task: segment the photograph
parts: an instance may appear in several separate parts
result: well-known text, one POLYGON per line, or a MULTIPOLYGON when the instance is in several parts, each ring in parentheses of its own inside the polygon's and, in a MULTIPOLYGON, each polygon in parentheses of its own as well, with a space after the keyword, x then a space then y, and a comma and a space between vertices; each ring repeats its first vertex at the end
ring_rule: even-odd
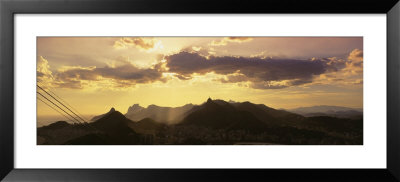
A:
POLYGON ((215 1, 209 0, 188 2, 151 0, 145 1, 123 1, 105 0, 89 1, 41 0, 19 1, 0 0, 0 103, 4 106, 0 110, 0 181, 189 181, 259 181, 265 179, 278 182, 295 181, 303 182, 338 181, 400 181, 400 61, 400 0, 376 1, 300 1, 286 0, 215 1))
POLYGON ((242 37, 207 37, 203 36, 193 37, 112 37, 63 37, 37 36, 36 41, 36 127, 36 145, 363 145, 363 37, 242 37))

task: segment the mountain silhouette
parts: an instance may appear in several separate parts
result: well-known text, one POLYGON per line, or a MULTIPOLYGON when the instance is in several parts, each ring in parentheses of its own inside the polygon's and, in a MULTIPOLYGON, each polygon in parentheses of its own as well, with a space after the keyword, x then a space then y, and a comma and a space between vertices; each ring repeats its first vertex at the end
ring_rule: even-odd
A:
POLYGON ((191 104, 187 104, 183 106, 179 107, 162 107, 155 105, 150 105, 146 108, 142 107, 138 104, 134 104, 134 105, 130 107, 125 115, 128 118, 134 121, 138 121, 147 118, 149 118, 161 123, 170 124, 174 124, 182 120, 185 113, 193 107, 193 105, 191 104))
POLYGON ((91 121, 95 121, 105 116, 110 114, 111 113, 115 112, 115 109, 113 108, 111 108, 109 112, 106 113, 101 115, 95 116, 91 119, 91 121))
POLYGON ((327 116, 323 117, 305 117, 301 115, 282 110, 277 110, 261 104, 255 104, 248 102, 244 102, 240 103, 236 102, 226 102, 222 100, 216 100, 208 99, 205 103, 199 106, 196 106, 186 113, 187 114, 181 123, 183 125, 189 125, 208 128, 217 129, 239 130, 242 129, 253 132, 264 131, 268 128, 290 127, 294 128, 312 130, 320 130, 334 132, 353 132, 351 131, 359 132, 361 131, 356 130, 362 128, 363 119, 345 119, 327 116))
MULTIPOLYGON (((172 144, 176 145, 217 144, 249 144, 254 143, 281 144, 363 144, 363 118, 341 118, 324 115, 307 117, 299 114, 283 110, 274 109, 263 104, 256 104, 249 102, 239 102, 209 99, 205 102, 199 105, 188 104, 181 107, 162 107, 150 104, 146 109, 137 104, 130 107, 125 115, 113 108, 106 113, 93 117, 91 123, 72 124, 65 121, 58 121, 49 125, 37 128, 37 144, 95 145, 123 145, 172 144), (139 119, 135 120, 128 119, 127 116, 139 119)), ((351 110, 334 110, 334 112, 351 112, 351 110)))
POLYGON ((135 104, 130 107, 125 115, 128 118, 134 121, 138 121, 143 119, 148 118, 160 123, 171 124, 176 124, 181 122, 189 115, 193 112, 201 108, 203 104, 207 104, 208 102, 208 107, 212 107, 213 102, 217 106, 225 106, 226 108, 235 109, 236 107, 236 110, 249 112, 255 116, 258 119, 264 122, 269 125, 295 125, 300 119, 300 121, 305 119, 305 117, 301 115, 293 113, 283 110, 277 110, 269 107, 262 104, 255 104, 248 102, 236 102, 231 100, 227 102, 223 100, 213 100, 210 98, 201 105, 195 105, 189 104, 179 107, 162 107, 154 105, 150 105, 146 108, 142 107, 138 104, 135 104))
POLYGON ((38 135, 42 136, 45 140, 47 144, 57 143, 61 143, 71 145, 81 145, 85 144, 96 145, 113 145, 134 144, 138 144, 139 138, 140 136, 129 126, 133 122, 125 117, 124 115, 112 108, 110 111, 93 119, 96 120, 92 123, 70 124, 64 121, 60 121, 40 128, 38 128, 38 135))
POLYGON ((102 117, 93 122, 87 125, 91 128, 88 129, 93 129, 98 133, 93 133, 80 137, 74 139, 67 142, 65 144, 78 145, 86 143, 97 144, 101 143, 106 144, 117 145, 138 144, 139 139, 139 135, 129 126, 132 122, 132 121, 128 119, 121 113, 113 108, 105 114, 101 115, 102 117))
POLYGON ((42 139, 38 140, 38 144, 62 144, 74 138, 83 136, 93 131, 88 129, 84 124, 71 124, 65 121, 57 121, 57 122, 41 127, 37 129, 37 134, 42 139))
POLYGON ((185 117, 181 123, 181 125, 191 125, 209 128, 216 129, 225 129, 230 130, 241 129, 246 130, 259 131, 266 127, 266 124, 249 112, 236 109, 234 106, 227 102, 220 100, 215 101, 208 99, 205 103, 192 109, 189 114, 185 117))
POLYGON ((320 116, 328 116, 340 118, 358 119, 362 118, 363 114, 363 109, 359 108, 352 108, 336 106, 332 106, 320 105, 322 106, 302 107, 287 110, 294 113, 300 114, 307 117, 320 116))
POLYGON ((155 133, 160 130, 164 128, 166 125, 162 123, 157 122, 150 118, 146 118, 136 122, 132 122, 129 124, 130 128, 131 128, 135 131, 139 133, 147 134, 150 133, 155 133))
MULTIPOLYGON (((188 111, 185 118, 182 122, 184 124, 193 124, 201 126, 201 125, 206 123, 214 125, 218 125, 217 123, 221 124, 221 128, 225 124, 229 124, 241 126, 241 125, 256 126, 261 128, 276 126, 296 126, 307 119, 303 116, 282 110, 277 110, 269 107, 262 104, 255 104, 248 102, 228 102, 221 100, 213 100, 209 98, 205 103, 199 106, 195 106, 192 110, 188 111), (219 122, 213 124, 217 119, 219 122), (234 121, 230 123, 226 120, 234 121)), ((247 129, 253 128, 252 126, 247 129)))
POLYGON ((126 118, 123 114, 118 111, 113 110, 112 108, 109 112, 105 114, 94 122, 89 124, 92 126, 92 127, 108 134, 113 135, 124 135, 135 134, 135 133, 129 126, 129 124, 133 122, 132 121, 126 118))
POLYGON ((49 124, 49 125, 41 127, 41 128, 39 129, 44 130, 53 129, 51 130, 59 129, 71 126, 68 122, 64 121, 57 121, 57 122, 49 124))
POLYGON ((276 110, 263 105, 262 106, 260 105, 253 104, 249 102, 245 102, 241 103, 235 103, 233 104, 236 108, 237 109, 241 111, 246 111, 252 114, 260 120, 264 122, 269 125, 280 125, 282 121, 282 119, 281 119, 283 115, 281 112, 281 111, 276 110))

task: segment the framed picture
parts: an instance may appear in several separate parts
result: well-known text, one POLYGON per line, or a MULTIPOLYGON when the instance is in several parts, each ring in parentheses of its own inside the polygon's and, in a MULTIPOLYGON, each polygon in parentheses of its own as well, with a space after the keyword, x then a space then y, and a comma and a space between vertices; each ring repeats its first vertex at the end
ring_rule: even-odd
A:
POLYGON ((1 1, 1 49, 0 177, 6 181, 119 181, 188 181, 211 181, 232 180, 259 181, 267 178, 276 181, 400 181, 399 136, 399 47, 399 4, 396 0, 384 2, 370 1, 306 1, 302 2, 282 1, 217 1, 185 2, 177 0, 169 1, 55 1, 1 1))

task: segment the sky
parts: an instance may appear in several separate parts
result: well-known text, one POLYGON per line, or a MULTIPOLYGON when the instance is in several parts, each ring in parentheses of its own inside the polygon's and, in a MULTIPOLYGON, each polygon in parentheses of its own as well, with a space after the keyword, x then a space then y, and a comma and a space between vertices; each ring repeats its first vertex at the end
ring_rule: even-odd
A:
MULTIPOLYGON (((63 99, 81 114, 90 116, 105 113, 112 107, 125 114, 129 106, 137 103, 143 106, 154 105, 175 107, 190 103, 199 104, 205 102, 207 98, 229 100, 240 102, 247 101, 279 109, 323 105, 341 106, 359 108, 363 108, 363 37, 358 37, 37 37, 37 75, 38 85, 63 99)), ((42 102, 37 101, 37 117, 61 116, 42 102)))

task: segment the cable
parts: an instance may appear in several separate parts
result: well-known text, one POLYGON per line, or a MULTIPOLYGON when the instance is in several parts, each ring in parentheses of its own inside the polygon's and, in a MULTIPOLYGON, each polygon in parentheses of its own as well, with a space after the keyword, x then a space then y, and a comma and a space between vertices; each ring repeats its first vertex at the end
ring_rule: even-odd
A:
POLYGON ((37 87, 38 87, 44 92, 59 103, 67 109, 72 113, 83 121, 83 123, 78 120, 73 116, 60 107, 38 91, 36 92, 40 95, 54 105, 65 113, 69 116, 75 120, 80 124, 94 130, 95 131, 101 131, 99 130, 93 126, 89 124, 83 119, 80 117, 70 109, 58 100, 55 98, 41 87, 38 84, 37 87))
POLYGON ((61 115, 65 117, 67 120, 68 121, 72 121, 70 122, 75 123, 73 120, 66 115, 61 112, 49 104, 44 101, 38 97, 36 98, 45 104, 49 107, 56 111, 57 112, 61 115))
POLYGON ((38 87, 48 95, 51 97, 67 109, 76 116, 84 122, 87 122, 79 116, 74 112, 66 106, 53 96, 46 91, 41 87, 38 85, 36 86, 38 87))
POLYGON ((57 107, 65 113, 75 120, 79 123, 82 124, 81 122, 74 117, 72 116, 67 112, 56 104, 43 95, 39 92, 36 92, 51 103, 57 107))
MULTIPOLYGON (((66 101, 53 92, 50 88, 47 88, 50 93, 51 93, 60 100, 64 102, 67 106, 69 106, 71 109, 72 110, 80 115, 86 122, 89 121, 89 120, 82 115, 79 111, 72 106, 66 101)), ((36 81, 40 82, 43 86, 44 83, 42 81, 38 80, 36 81)))

